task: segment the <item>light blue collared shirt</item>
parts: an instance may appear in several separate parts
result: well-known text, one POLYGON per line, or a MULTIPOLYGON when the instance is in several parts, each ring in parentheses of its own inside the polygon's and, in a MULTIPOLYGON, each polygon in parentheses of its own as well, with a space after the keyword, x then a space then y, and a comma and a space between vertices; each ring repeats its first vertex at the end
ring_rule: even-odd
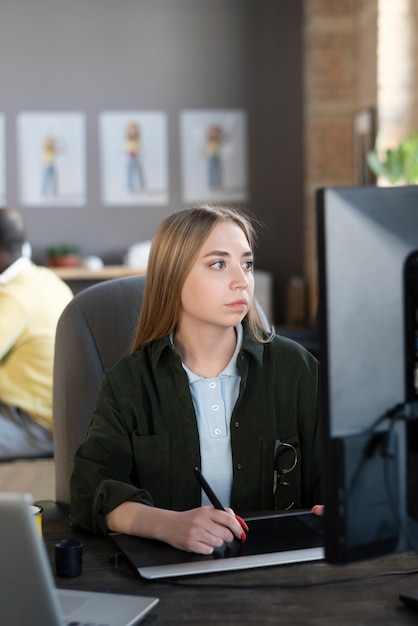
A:
MULTIPOLYGON (((240 378, 236 365, 237 356, 241 348, 243 333, 242 325, 235 327, 237 335, 237 344, 233 355, 230 361, 223 371, 217 377, 205 378, 197 375, 182 364, 188 376, 191 393, 197 419, 200 443, 202 473, 224 506, 230 506, 230 501, 233 475, 232 466, 232 457, 230 441, 230 423, 232 412, 239 394, 240 378)), ((209 505, 210 501, 202 491, 202 505, 209 505)))

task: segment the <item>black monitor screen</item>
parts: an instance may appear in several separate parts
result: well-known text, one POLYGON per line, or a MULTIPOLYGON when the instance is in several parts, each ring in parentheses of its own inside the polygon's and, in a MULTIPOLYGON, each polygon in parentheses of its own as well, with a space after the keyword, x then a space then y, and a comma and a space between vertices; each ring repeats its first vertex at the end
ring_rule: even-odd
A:
POLYGON ((327 188, 317 192, 320 351, 324 424, 324 464, 325 544, 326 558, 333 562, 344 562, 404 549, 418 542, 417 452, 418 348, 418 186, 380 188, 376 187, 327 188))

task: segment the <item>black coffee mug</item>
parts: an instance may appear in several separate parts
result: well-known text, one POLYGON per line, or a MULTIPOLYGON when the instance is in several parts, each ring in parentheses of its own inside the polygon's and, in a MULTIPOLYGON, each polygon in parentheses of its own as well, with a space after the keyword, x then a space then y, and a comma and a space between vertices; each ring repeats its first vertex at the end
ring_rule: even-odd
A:
POLYGON ((79 540, 70 538, 72 539, 63 539, 55 545, 55 566, 57 575, 63 577, 74 577, 79 575, 82 570, 82 555, 83 543, 79 540))

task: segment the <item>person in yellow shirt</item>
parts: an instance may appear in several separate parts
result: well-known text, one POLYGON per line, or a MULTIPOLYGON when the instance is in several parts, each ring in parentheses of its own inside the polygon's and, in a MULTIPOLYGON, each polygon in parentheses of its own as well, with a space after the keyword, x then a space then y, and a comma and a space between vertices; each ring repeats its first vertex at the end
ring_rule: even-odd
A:
POLYGON ((56 326, 61 313, 73 295, 69 287, 50 269, 36 265, 22 253, 26 238, 24 223, 19 213, 7 208, 0 208, 0 459, 46 456, 53 454, 52 427, 52 389, 54 349, 56 326))

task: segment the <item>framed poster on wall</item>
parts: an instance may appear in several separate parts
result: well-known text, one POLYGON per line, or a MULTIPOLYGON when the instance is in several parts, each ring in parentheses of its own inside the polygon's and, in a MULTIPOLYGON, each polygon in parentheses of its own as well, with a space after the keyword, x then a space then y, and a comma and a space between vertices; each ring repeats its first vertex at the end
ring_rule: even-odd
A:
POLYGON ((167 118, 164 113, 157 111, 113 111, 100 113, 99 121, 102 203, 108 206, 163 205, 169 202, 168 180, 167 118))
POLYGON ((22 206, 60 206, 73 207, 85 205, 86 174, 85 169, 85 118, 83 113, 77 112, 21 112, 17 119, 17 134, 20 187, 20 197, 22 206))
POLYGON ((182 112, 180 117, 183 200, 187 203, 206 201, 216 202, 217 201, 244 202, 248 199, 247 184, 247 123, 246 114, 243 110, 223 109, 213 109, 209 110, 186 110, 182 112))
POLYGON ((6 164, 5 157, 6 153, 5 142, 5 117, 3 113, 0 113, 0 206, 6 206, 6 164))

